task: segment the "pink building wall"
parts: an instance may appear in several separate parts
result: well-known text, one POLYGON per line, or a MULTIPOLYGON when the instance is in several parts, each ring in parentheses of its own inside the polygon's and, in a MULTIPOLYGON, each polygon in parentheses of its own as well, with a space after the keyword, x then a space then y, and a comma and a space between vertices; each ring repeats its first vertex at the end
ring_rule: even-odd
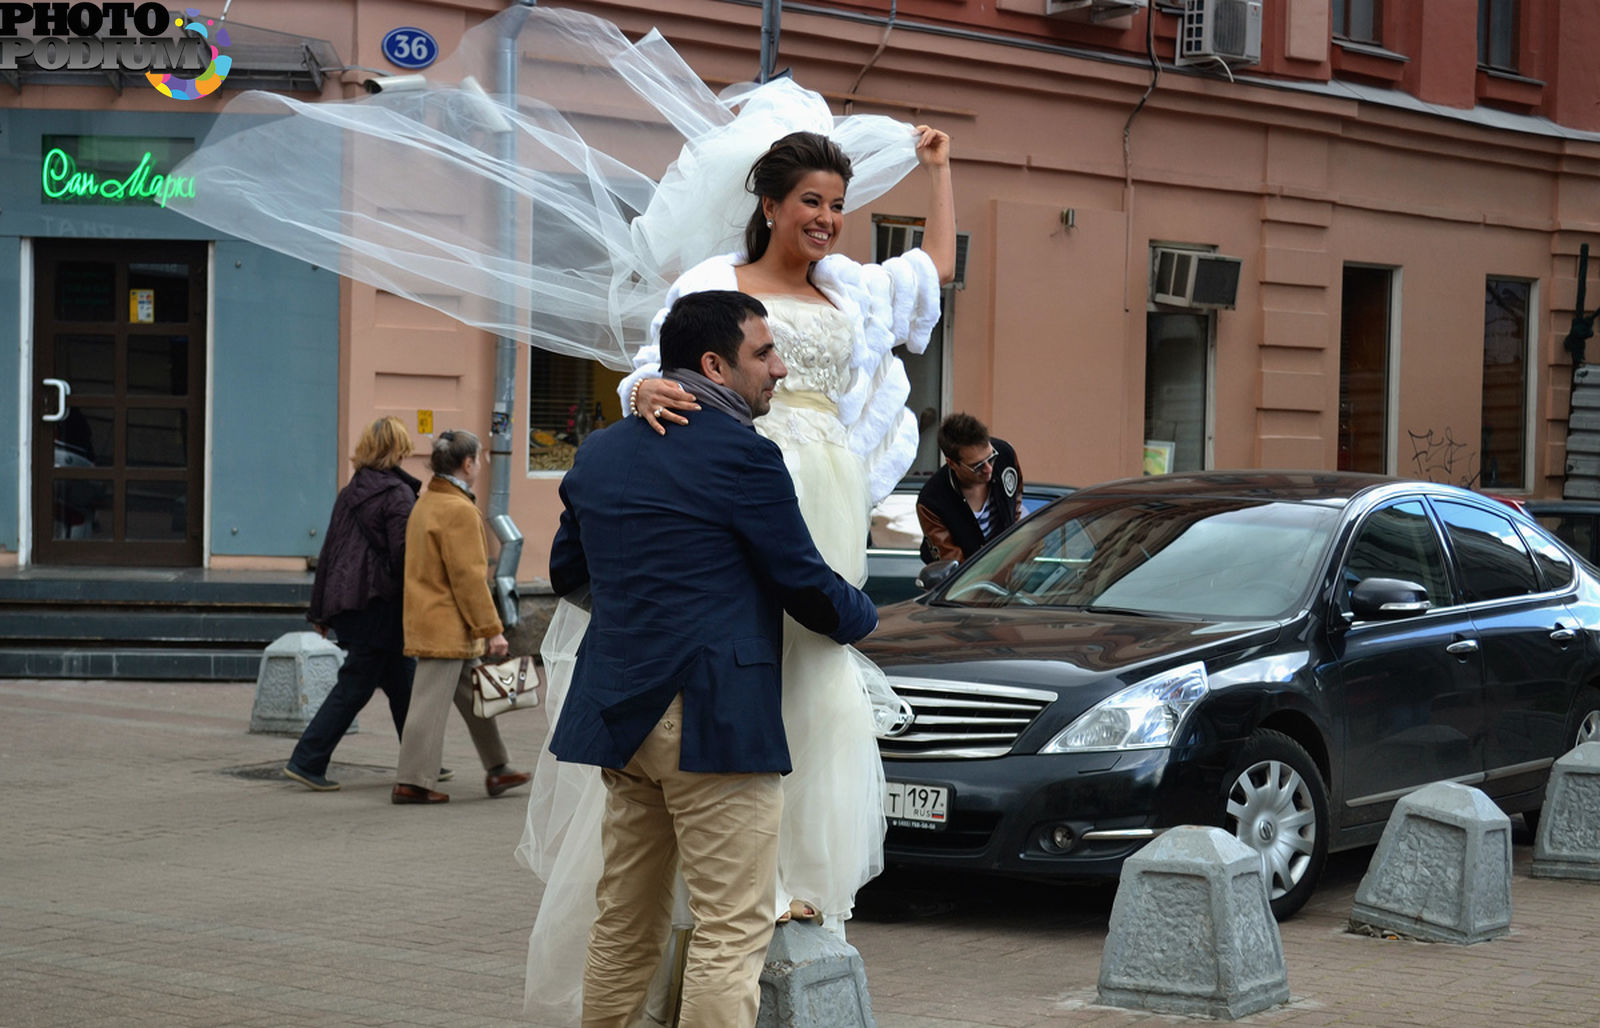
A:
MULTIPOLYGON (((1354 51, 1329 39, 1329 0, 1268 0, 1261 66, 1237 69, 1239 83, 1171 68, 1176 19, 1159 13, 1154 34, 1165 73, 1129 129, 1129 163, 1124 165, 1123 130, 1150 83, 1143 12, 1100 26, 1037 15, 1043 0, 901 0, 897 28, 885 35, 888 0, 818 4, 877 19, 864 21, 786 10, 778 65, 844 108, 933 124, 952 133, 958 222, 972 237, 966 288, 955 293, 949 410, 970 410, 1017 447, 1030 479, 1081 484, 1139 472, 1144 429, 1145 334, 1151 243, 1205 244, 1244 261, 1236 308, 1216 314, 1210 466, 1334 468, 1337 458, 1342 270, 1351 261, 1399 268, 1391 472, 1466 480, 1479 444, 1484 276, 1529 278, 1536 284, 1532 493, 1559 494, 1570 363, 1560 344, 1572 312, 1578 244, 1600 235, 1600 143, 1491 127, 1483 105, 1600 132, 1599 11, 1583 0, 1525 3, 1525 82, 1488 76, 1476 66, 1476 4, 1469 0, 1421 0, 1386 4, 1385 45, 1407 59, 1354 51), (1445 114, 1364 101, 1322 86, 1333 78, 1437 103, 1445 114), (1449 469, 1412 447, 1447 435, 1463 446, 1449 469), (912 22, 964 31, 965 36, 910 30, 912 22), (1115 62, 1062 51, 1061 47, 1116 54, 1115 62), (999 34, 1057 50, 1002 45, 999 34)), ((488 431, 494 359, 492 338, 356 282, 343 285, 340 436, 326 455, 343 463, 366 421, 392 412, 415 427, 418 410, 432 410, 436 426, 488 431)), ((633 36, 655 25, 714 88, 755 74, 761 8, 712 0, 596 0, 567 5, 608 17, 633 36)), ((447 52, 466 27, 505 6, 495 0, 280 2, 271 4, 270 26, 329 39, 348 64, 387 69, 378 42, 386 29, 411 24, 430 30, 447 52)), ((542 575, 558 512, 558 474, 526 474, 527 359, 517 381, 519 443, 512 459, 512 513, 526 535, 522 577, 542 575)), ((153 108, 164 99, 151 92, 34 88, 16 101, 28 106, 153 108)), ((870 210, 918 216, 927 206, 922 177, 914 174, 870 210)), ((861 260, 870 257, 870 219, 862 211, 847 226, 840 249, 861 260)), ((357 95, 359 74, 330 81, 323 98, 357 95)), ((265 7, 236 6, 234 17, 266 23, 265 7)))

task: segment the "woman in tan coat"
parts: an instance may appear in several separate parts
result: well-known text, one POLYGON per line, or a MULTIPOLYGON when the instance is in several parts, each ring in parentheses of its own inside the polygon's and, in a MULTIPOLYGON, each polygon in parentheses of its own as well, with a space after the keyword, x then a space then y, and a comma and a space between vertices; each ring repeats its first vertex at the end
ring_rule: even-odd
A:
POLYGON ((471 486, 488 461, 475 434, 462 430, 447 430, 435 437, 430 463, 434 475, 413 508, 406 529, 403 620, 406 654, 418 658, 410 705, 402 735, 397 780, 390 797, 395 804, 447 803, 450 795, 435 791, 449 706, 452 701, 463 716, 486 773, 486 789, 491 798, 528 781, 532 775, 512 769, 495 721, 474 715, 469 681, 462 671, 467 660, 483 656, 504 657, 509 650, 489 587, 485 530, 471 486))

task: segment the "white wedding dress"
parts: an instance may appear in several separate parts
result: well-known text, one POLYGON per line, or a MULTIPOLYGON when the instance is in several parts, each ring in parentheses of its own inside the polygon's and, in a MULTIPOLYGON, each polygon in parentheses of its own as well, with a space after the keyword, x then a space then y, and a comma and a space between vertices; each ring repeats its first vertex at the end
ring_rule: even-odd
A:
MULTIPOLYGON (((785 619, 783 651, 783 717, 794 771, 783 778, 784 806, 772 916, 787 910, 791 897, 816 905, 824 913, 824 925, 842 934, 859 888, 883 869, 884 776, 876 744, 876 714, 891 705, 893 696, 881 671, 857 652, 785 619)), ((837 400, 851 384, 859 325, 827 301, 763 296, 775 342, 789 370, 755 429, 779 445, 794 482, 802 513, 820 553, 843 578, 859 586, 866 579, 866 543, 873 497, 865 460, 851 450, 837 400)), ((530 939, 525 998, 527 1012, 560 1023, 576 1023, 581 1002, 581 978, 601 859, 599 828, 605 791, 596 768, 557 763, 546 750, 540 758, 521 855, 548 883, 530 939)), ((587 616, 579 606, 561 601, 541 651, 548 672, 547 707, 552 726, 558 718, 587 616)), ((681 901, 674 922, 687 926, 681 901)))

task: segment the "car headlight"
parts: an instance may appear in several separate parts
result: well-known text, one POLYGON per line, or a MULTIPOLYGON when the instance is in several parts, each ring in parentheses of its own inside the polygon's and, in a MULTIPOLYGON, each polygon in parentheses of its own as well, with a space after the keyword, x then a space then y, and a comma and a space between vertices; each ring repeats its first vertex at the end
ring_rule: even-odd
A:
POLYGON ((1170 745, 1189 710, 1209 691, 1204 663, 1197 662, 1178 667, 1125 688, 1090 708, 1040 750, 1042 754, 1054 753, 1157 748, 1170 745))

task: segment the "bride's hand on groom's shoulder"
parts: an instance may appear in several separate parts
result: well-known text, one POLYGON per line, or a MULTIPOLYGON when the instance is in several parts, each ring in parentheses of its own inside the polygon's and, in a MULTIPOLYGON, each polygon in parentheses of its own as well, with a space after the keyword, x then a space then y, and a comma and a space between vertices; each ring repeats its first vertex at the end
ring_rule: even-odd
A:
POLYGON ((665 423, 685 425, 689 422, 679 411, 697 411, 701 409, 694 396, 676 382, 665 378, 648 378, 641 381, 637 395, 637 409, 635 413, 642 418, 659 434, 665 435, 665 423))

